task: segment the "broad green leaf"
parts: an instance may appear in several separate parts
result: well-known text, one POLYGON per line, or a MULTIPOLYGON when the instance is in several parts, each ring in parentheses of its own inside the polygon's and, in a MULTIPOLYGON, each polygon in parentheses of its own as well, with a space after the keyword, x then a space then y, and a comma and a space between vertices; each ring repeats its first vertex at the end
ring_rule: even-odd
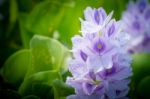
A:
POLYGON ((32 64, 28 71, 24 80, 24 81, 19 89, 19 93, 24 94, 26 94, 27 90, 32 86, 32 82, 39 82, 39 80, 41 80, 40 82, 45 83, 49 83, 56 79, 63 79, 60 77, 55 77, 55 74, 64 73, 62 72, 64 72, 67 65, 65 65, 66 58, 68 58, 68 52, 67 48, 66 48, 60 43, 57 40, 46 37, 45 36, 35 35, 31 40, 30 44, 30 48, 32 56, 32 64), (55 71, 55 73, 54 75, 52 72, 53 71, 55 71))
MULTIPOLYGON (((32 75, 26 78, 24 82, 21 86, 19 90, 19 93, 24 96, 31 94, 34 94, 34 96, 36 92, 37 94, 37 89, 39 89, 39 94, 41 90, 41 92, 44 92, 42 91, 43 89, 43 86, 42 89, 41 89, 37 88, 38 87, 39 87, 42 88, 40 87, 41 86, 37 86, 36 85, 36 91, 34 86, 37 84, 39 85, 40 84, 44 84, 44 89, 46 85, 47 86, 48 86, 48 87, 52 86, 53 81, 57 79, 61 79, 61 78, 60 74, 56 71, 45 71, 43 72, 39 72, 32 75)), ((44 94, 49 94, 47 93, 43 93, 44 94)), ((46 88, 47 90, 48 88, 46 86, 46 88)), ((41 94, 40 98, 42 96, 41 94)), ((39 96, 38 93, 37 95, 39 96)))
POLYGON ((56 79, 61 79, 61 78, 60 74, 56 71, 43 71, 45 72, 40 72, 36 73, 29 77, 29 80, 32 82, 45 83, 49 85, 52 85, 52 82, 56 79))
POLYGON ((45 36, 35 35, 32 39, 30 43, 30 46, 32 54, 33 67, 35 72, 51 70, 59 70, 64 68, 68 65, 62 63, 66 62, 65 61, 67 57, 68 59, 69 52, 62 44, 57 41, 57 40, 46 37, 45 36), (63 68, 63 65, 67 65, 65 66, 63 68))
POLYGON ((32 91, 31 89, 32 93, 31 91, 32 94, 37 96, 41 98, 39 99, 54 99, 54 95, 52 87, 46 84, 42 83, 33 83, 32 86, 32 91))
POLYGON ((138 86, 138 94, 144 99, 150 99, 150 90, 149 92, 150 86, 150 75, 146 77, 141 80, 138 86))
POLYGON ((30 50, 21 50, 17 52, 10 56, 6 61, 1 71, 2 72, 2 76, 10 83, 14 84, 16 86, 20 85, 24 78, 28 68, 30 65, 31 55, 30 50))
POLYGON ((59 80, 55 80, 53 83, 54 95, 55 99, 60 99, 60 97, 65 97, 71 94, 74 94, 74 89, 63 82, 64 81, 59 80))

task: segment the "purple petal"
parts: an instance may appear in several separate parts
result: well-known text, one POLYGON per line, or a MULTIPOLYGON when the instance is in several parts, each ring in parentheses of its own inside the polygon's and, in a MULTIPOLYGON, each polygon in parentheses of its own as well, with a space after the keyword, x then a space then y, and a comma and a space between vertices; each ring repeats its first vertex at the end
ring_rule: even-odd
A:
POLYGON ((85 61, 87 60, 87 54, 85 53, 81 50, 80 53, 81 58, 85 61))
POLYGON ((86 72, 88 72, 86 67, 84 63, 77 60, 71 60, 70 63, 69 67, 69 71, 73 74, 74 77, 78 77, 81 76, 79 77, 84 76, 84 72, 86 75, 86 72))
POLYGON ((146 10, 145 14, 145 18, 146 20, 150 19, 150 7, 146 10))
POLYGON ((112 34, 114 34, 116 28, 115 24, 115 20, 112 20, 108 25, 108 27, 107 32, 109 38, 112 34))
POLYGON ((146 1, 148 0, 139 0, 138 5, 139 11, 142 13, 146 7, 148 2, 146 1))
POLYGON ((99 56, 93 56, 92 58, 92 56, 88 58, 87 61, 88 68, 94 70, 95 71, 99 71, 103 69, 103 66, 101 60, 99 56))
POLYGON ((87 7, 84 12, 84 16, 86 21, 93 21, 93 11, 94 11, 91 7, 87 7))
POLYGON ((103 98, 105 97, 100 95, 95 94, 93 95, 71 95, 66 98, 69 99, 105 99, 107 98, 103 98))
POLYGON ((84 81, 80 80, 75 80, 75 79, 71 77, 67 77, 66 84, 67 84, 75 88, 75 92, 78 93, 82 93, 82 82, 84 81))
POLYGON ((96 86, 93 84, 87 83, 83 83, 83 90, 87 95, 91 95, 93 93, 96 86))
POLYGON ((111 54, 113 53, 108 53, 102 56, 101 57, 102 64, 103 68, 108 69, 110 69, 113 65, 112 59, 112 55, 111 54))
POLYGON ((134 29, 138 30, 142 29, 141 28, 140 22, 136 21, 134 21, 132 25, 134 29))
POLYGON ((90 70, 85 77, 90 80, 96 80, 96 76, 93 70, 90 70))
POLYGON ((107 15, 104 9, 103 8, 99 8, 98 11, 100 13, 102 17, 102 21, 104 21, 106 19, 107 15))
POLYGON ((104 52, 104 51, 106 47, 106 46, 103 40, 99 38, 94 42, 93 47, 94 51, 95 51, 100 54, 100 53, 104 52))
POLYGON ((100 95, 103 96, 105 92, 105 87, 101 82, 100 85, 97 86, 94 91, 95 93, 100 95))
POLYGON ((120 90, 116 91, 117 98, 122 99, 127 99, 129 98, 125 97, 128 93, 129 92, 129 88, 126 89, 119 91, 120 90))
POLYGON ((72 41, 73 47, 77 47, 78 46, 83 42, 83 38, 81 36, 77 35, 75 36, 71 39, 72 41))
POLYGON ((95 10, 94 14, 94 18, 96 23, 99 24, 101 20, 102 20, 100 15, 98 11, 99 10, 95 10))
POLYGON ((121 67, 117 66, 119 67, 116 69, 118 69, 115 74, 110 77, 109 79, 118 80, 122 80, 128 78, 132 75, 132 72, 131 67, 124 67, 126 66, 121 67))
POLYGON ((106 94, 109 98, 110 99, 116 99, 116 93, 114 89, 110 86, 109 86, 107 90, 106 94))
POLYGON ((121 90, 119 91, 126 89, 128 89, 128 85, 130 81, 131 80, 121 80, 117 81, 118 80, 111 82, 111 84, 112 88, 116 90, 121 90))

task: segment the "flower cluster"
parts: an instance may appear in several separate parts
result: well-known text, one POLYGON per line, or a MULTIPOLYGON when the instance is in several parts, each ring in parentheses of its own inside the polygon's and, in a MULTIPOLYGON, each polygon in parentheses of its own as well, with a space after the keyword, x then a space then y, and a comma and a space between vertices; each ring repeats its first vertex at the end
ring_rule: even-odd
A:
POLYGON ((131 3, 130 1, 127 7, 127 11, 124 12, 122 16, 122 19, 124 23, 124 30, 129 34, 131 38, 130 39, 130 43, 128 47, 128 49, 129 51, 134 53, 137 52, 135 53, 142 52, 146 52, 150 53, 150 5, 148 4, 148 0, 140 0, 135 3, 131 1, 131 3))
POLYGON ((111 19, 113 12, 111 12, 108 16, 106 13, 104 9, 102 8, 97 9, 93 9, 89 7, 87 7, 84 13, 85 17, 85 20, 80 19, 81 21, 81 35, 77 35, 72 38, 73 48, 72 46, 73 57, 74 57, 70 62, 69 70, 72 74, 73 77, 68 77, 66 83, 76 89, 75 90, 76 95, 71 95, 66 98, 69 99, 125 99, 129 89, 128 85, 130 81, 129 77, 132 75, 132 70, 130 66, 132 60, 130 56, 125 49, 127 45, 127 42, 129 38, 127 34, 123 32, 122 27, 122 22, 120 21, 116 21, 115 19, 111 19))

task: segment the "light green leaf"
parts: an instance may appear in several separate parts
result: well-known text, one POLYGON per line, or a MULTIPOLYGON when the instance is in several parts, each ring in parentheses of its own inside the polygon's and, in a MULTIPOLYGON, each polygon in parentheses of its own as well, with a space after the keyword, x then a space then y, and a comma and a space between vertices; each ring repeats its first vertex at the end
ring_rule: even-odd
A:
POLYGON ((66 48, 60 43, 57 40, 46 37, 44 36, 36 35, 31 39, 30 44, 30 48, 32 56, 32 64, 28 71, 24 80, 24 81, 19 89, 19 93, 23 94, 22 95, 26 94, 30 87, 31 87, 31 83, 35 81, 36 82, 49 83, 56 79, 63 79, 60 77, 58 78, 58 74, 61 75, 58 73, 63 73, 67 67, 67 64, 66 66, 65 62, 68 57, 69 53, 67 48, 66 48), (53 74, 52 70, 56 72, 53 74), (56 76, 57 74, 57 77, 54 76, 56 76))
POLYGON ((30 65, 31 59, 31 55, 30 50, 21 50, 17 52, 10 56, 5 63, 2 69, 2 75, 8 82, 18 86, 20 85, 24 78, 28 68, 30 65))
POLYGON ((64 64, 63 63, 65 62, 66 58, 68 58, 69 53, 68 49, 63 46, 62 44, 57 41, 57 40, 46 37, 45 36, 35 35, 32 39, 30 43, 31 50, 32 54, 33 66, 35 72, 51 70, 53 69, 54 70, 59 70, 65 67, 65 66, 63 67, 64 64))
POLYGON ((60 74, 56 71, 43 71, 45 72, 40 72, 36 73, 29 77, 29 80, 32 82, 45 83, 49 85, 52 85, 52 82, 56 79, 61 79, 61 78, 60 74))

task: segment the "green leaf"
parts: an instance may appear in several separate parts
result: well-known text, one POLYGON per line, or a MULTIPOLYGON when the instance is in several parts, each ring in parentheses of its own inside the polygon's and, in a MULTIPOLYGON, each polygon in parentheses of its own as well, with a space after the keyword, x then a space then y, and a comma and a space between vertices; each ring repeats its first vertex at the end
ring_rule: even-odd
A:
POLYGON ((28 68, 30 65, 31 55, 30 50, 21 50, 17 52, 10 56, 5 63, 3 67, 1 73, 2 71, 2 76, 10 83, 14 84, 16 86, 20 85, 24 78, 28 68))
MULTIPOLYGON (((133 61, 132 65, 133 73, 131 85, 131 92, 132 98, 135 97, 143 96, 143 92, 141 92, 141 86, 145 86, 144 85, 140 83, 143 83, 143 79, 148 76, 150 75, 150 63, 149 58, 150 60, 150 54, 146 53, 138 53, 140 54, 135 54, 131 57, 133 57, 133 61), (140 89, 140 91, 138 90, 140 89), (139 87, 140 85, 140 88, 139 87)), ((141 97, 145 99, 147 98, 141 97)))
POLYGON ((29 80, 32 82, 45 83, 49 85, 52 85, 52 82, 56 79, 61 79, 60 74, 56 71, 43 71, 45 72, 40 72, 36 73, 29 77, 29 80))
POLYGON ((149 58, 150 60, 150 54, 146 53, 140 53, 142 54, 137 54, 133 55, 133 61, 132 65, 133 71, 133 80, 137 86, 137 83, 138 85, 140 81, 145 77, 149 75, 150 75, 150 63, 149 58))
POLYGON ((28 25, 27 26, 30 31, 36 34, 44 35, 47 36, 51 36, 54 31, 55 31, 57 26, 61 19, 64 12, 60 7, 56 7, 58 6, 57 3, 54 2, 54 3, 51 1, 44 1, 42 2, 41 2, 35 6, 35 7, 31 12, 29 16, 28 23, 27 21, 28 25))
POLYGON ((37 96, 41 98, 39 99, 55 99, 53 98, 54 96, 54 95, 52 87, 46 84, 42 83, 36 83, 32 84, 32 94, 36 95, 37 96))
POLYGON ((24 48, 29 48, 29 44, 30 40, 33 36, 33 33, 27 29, 26 25, 27 25, 28 16, 30 16, 26 13, 20 13, 19 22, 20 30, 21 34, 21 38, 24 48))
POLYGON ((18 17, 18 7, 17 0, 11 0, 10 3, 10 8, 9 6, 10 10, 9 8, 10 15, 9 20, 9 26, 7 32, 8 32, 7 36, 11 35, 10 34, 10 33, 14 27, 18 17))
POLYGON ((63 73, 64 69, 68 66, 66 65, 65 64, 66 59, 68 56, 68 50, 61 44, 56 40, 44 36, 36 35, 31 39, 30 45, 32 57, 32 64, 28 71, 28 72, 24 80, 24 81, 19 89, 19 93, 23 94, 22 95, 26 94, 31 87, 33 82, 35 81, 36 82, 49 83, 49 86, 53 80, 58 79, 63 79, 59 76, 58 78, 59 73, 63 73))
POLYGON ((16 22, 18 15, 18 8, 17 1, 15 0, 11 0, 10 3, 10 23, 12 23, 16 22))
MULTIPOLYGON (((35 90, 34 88, 35 84, 39 84, 37 85, 42 84, 43 84, 49 87, 52 86, 52 82, 57 79, 61 79, 61 78, 60 74, 56 71, 45 71, 43 72, 39 72, 32 75, 26 78, 24 82, 21 86, 19 90, 19 93, 21 93, 21 95, 26 96, 27 95, 36 93, 38 88, 35 90)), ((40 94, 40 91, 43 92, 41 89, 39 92, 40 94)), ((38 93, 37 95, 39 96, 38 93)), ((39 85, 38 87, 40 87, 39 85)), ((45 94, 47 94, 46 92, 45 94)))
POLYGON ((40 99, 40 98, 34 95, 28 95, 30 96, 26 96, 21 99, 40 99))
POLYGON ((45 36, 35 35, 32 39, 30 43, 31 52, 32 52, 33 67, 35 72, 51 70, 58 70, 66 68, 67 65, 65 63, 64 66, 63 68, 63 63, 65 62, 66 58, 68 58, 69 53, 68 49, 63 46, 62 44, 57 41, 57 40, 46 37, 45 36))
POLYGON ((74 94, 74 89, 63 82, 64 81, 59 80, 56 80, 53 82, 53 86, 55 99, 60 99, 60 97, 65 97, 71 94, 74 94))
POLYGON ((138 94, 144 99, 150 99, 150 90, 149 92, 150 86, 150 76, 146 76, 148 77, 143 78, 140 82, 138 86, 138 94))

